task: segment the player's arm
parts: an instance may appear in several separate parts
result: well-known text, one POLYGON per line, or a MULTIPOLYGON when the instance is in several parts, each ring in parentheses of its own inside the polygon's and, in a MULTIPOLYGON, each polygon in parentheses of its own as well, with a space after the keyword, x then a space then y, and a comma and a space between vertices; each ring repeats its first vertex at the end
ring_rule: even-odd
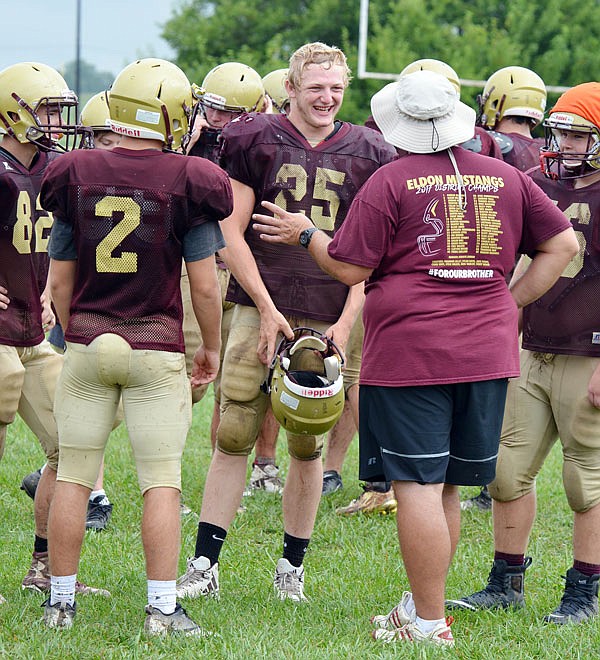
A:
POLYGON ((50 288, 49 275, 46 286, 40 297, 42 312, 41 318, 43 330, 48 331, 54 327, 56 323, 56 318, 52 306, 52 301, 50 288))
POLYGON ((70 309, 74 285, 77 260, 61 260, 51 259, 50 264, 49 278, 51 297, 58 315, 61 325, 65 330, 67 329, 70 315, 70 309))
MULTIPOLYGON (((308 217, 300 213, 291 213, 270 202, 261 203, 267 210, 272 212, 273 216, 254 214, 253 218, 256 222, 254 229, 260 233, 260 238, 266 242, 293 245, 300 245, 300 235, 305 229, 314 228, 313 224, 308 217)), ((350 286, 363 282, 371 275, 373 269, 337 260, 329 256, 328 247, 332 239, 324 232, 318 230, 312 235, 308 250, 311 255, 322 270, 342 282, 350 286)))
POLYGON ((221 343, 221 325, 222 309, 221 294, 215 268, 214 255, 208 258, 186 262, 186 267, 188 275, 193 309, 202 335, 202 343, 196 352, 192 369, 191 384, 193 388, 211 382, 216 378, 218 372, 221 343))
POLYGON ((536 246, 536 252, 527 268, 520 264, 516 268, 509 288, 517 305, 520 309, 541 297, 558 279, 570 261, 579 252, 579 245, 573 229, 569 228, 536 246))
POLYGON ((365 297, 364 292, 364 281, 350 287, 348 293, 343 310, 338 320, 327 329, 326 335, 331 338, 342 351, 345 351, 348 340, 353 326, 363 307, 365 297))
POLYGON ((251 219, 255 203, 254 191, 248 186, 232 178, 231 182, 234 200, 233 213, 221 225, 227 247, 218 252, 238 282, 254 302, 261 316, 261 327, 258 351, 261 361, 267 365, 274 353, 277 339, 277 334, 281 332, 292 340, 293 334, 285 318, 276 308, 263 281, 252 253, 245 239, 244 234, 251 219))

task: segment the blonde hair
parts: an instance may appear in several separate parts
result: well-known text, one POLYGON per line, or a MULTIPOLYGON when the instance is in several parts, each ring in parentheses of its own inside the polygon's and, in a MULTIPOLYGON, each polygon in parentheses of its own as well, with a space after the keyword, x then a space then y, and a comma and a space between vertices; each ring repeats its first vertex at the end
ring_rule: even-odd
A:
POLYGON ((351 71, 347 64, 346 56, 342 50, 334 46, 329 46, 321 42, 313 42, 302 46, 295 51, 291 56, 289 61, 288 80, 291 85, 296 89, 300 86, 303 74, 307 67, 312 64, 320 65, 328 69, 338 65, 344 68, 343 74, 344 86, 347 87, 351 79, 351 71))

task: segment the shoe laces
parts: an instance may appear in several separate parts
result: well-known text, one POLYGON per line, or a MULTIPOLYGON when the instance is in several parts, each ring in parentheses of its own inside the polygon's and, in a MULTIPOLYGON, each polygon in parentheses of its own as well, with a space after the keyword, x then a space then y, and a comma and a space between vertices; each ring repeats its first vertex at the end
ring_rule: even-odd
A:
POLYGON ((284 572, 278 572, 275 579, 276 584, 279 589, 286 592, 300 594, 302 591, 302 577, 295 571, 288 571, 284 572))
POLYGON ((562 576, 565 581, 565 589, 558 610, 564 614, 576 614, 580 613, 582 609, 586 612, 591 614, 595 613, 595 601, 591 585, 588 583, 583 584, 567 575, 568 576, 562 576))

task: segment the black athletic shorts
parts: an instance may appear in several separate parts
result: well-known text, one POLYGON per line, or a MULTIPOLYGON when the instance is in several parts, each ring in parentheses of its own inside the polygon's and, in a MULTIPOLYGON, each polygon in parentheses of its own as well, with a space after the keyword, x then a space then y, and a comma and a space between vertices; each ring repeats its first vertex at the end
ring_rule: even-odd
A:
POLYGON ((440 385, 405 387, 360 386, 360 479, 367 481, 411 481, 421 483, 446 483, 456 485, 488 485, 494 477, 505 403, 508 379, 440 385))

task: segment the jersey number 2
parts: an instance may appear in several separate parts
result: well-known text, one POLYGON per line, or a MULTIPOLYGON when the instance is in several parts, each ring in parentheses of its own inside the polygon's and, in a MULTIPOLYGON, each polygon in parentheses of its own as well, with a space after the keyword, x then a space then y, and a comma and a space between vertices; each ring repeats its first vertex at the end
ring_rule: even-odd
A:
POLYGON ((121 242, 140 225, 141 211, 139 204, 130 198, 113 196, 106 196, 95 205, 96 216, 107 217, 112 217, 114 213, 119 212, 123 214, 123 218, 119 221, 96 247, 96 268, 98 273, 132 273, 137 272, 137 253, 122 251, 120 256, 114 256, 114 252, 121 242))

